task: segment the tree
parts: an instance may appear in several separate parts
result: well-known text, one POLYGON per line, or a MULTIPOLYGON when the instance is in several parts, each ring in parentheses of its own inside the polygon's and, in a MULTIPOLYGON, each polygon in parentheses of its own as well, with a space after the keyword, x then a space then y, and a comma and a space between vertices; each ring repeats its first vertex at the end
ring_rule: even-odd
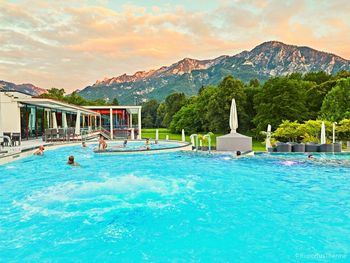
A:
POLYGON ((267 125, 270 124, 274 127, 277 127, 283 120, 300 121, 307 119, 307 110, 305 96, 305 85, 303 85, 303 81, 298 79, 292 79, 288 77, 277 77, 268 80, 260 91, 254 98, 254 102, 257 113, 253 121, 256 125, 258 131, 266 130, 267 125))
POLYGON ((249 86, 252 87, 259 87, 260 85, 260 84, 259 80, 255 78, 256 79, 251 79, 249 83, 249 86))
POLYGON ((71 104, 78 105, 89 105, 89 101, 88 101, 80 96, 78 95, 76 91, 75 91, 70 94, 70 95, 65 97, 64 100, 69 103, 71 104))
POLYGON ((337 131, 339 134, 339 136, 338 136, 341 140, 345 140, 349 141, 350 139, 350 119, 345 119, 341 121, 340 121, 337 126, 337 131))
POLYGON ((156 128, 157 127, 164 127, 163 124, 164 117, 166 112, 165 111, 165 103, 163 102, 161 103, 160 103, 157 109, 156 128))
POLYGON ((152 99, 148 101, 144 103, 143 103, 141 112, 142 120, 142 126, 146 128, 152 128, 157 127, 157 109, 159 108, 159 104, 157 100, 153 99, 152 99))
POLYGON ((337 84, 326 96, 323 101, 321 109, 321 117, 328 120, 333 121, 339 121, 343 119, 350 118, 350 77, 346 79, 340 79, 337 84))
POLYGON ((334 77, 335 81, 336 80, 344 78, 349 78, 350 76, 350 72, 345 70, 342 70, 338 72, 334 77))
POLYGON ((246 129, 249 130, 251 130, 255 128, 256 127, 253 121, 253 117, 254 118, 256 114, 256 110, 254 106, 254 97, 260 92, 261 88, 260 86, 252 86, 250 85, 244 89, 246 96, 245 113, 246 111, 247 117, 247 125, 246 129))
POLYGON ((117 98, 114 98, 112 101, 111 105, 115 106, 119 106, 119 102, 117 98))
POLYGON ((195 106, 199 109, 200 119, 200 123, 198 128, 197 126, 197 131, 210 131, 210 121, 208 113, 209 111, 209 102, 211 97, 217 96, 218 87, 214 86, 208 86, 204 88, 203 88, 201 92, 197 98, 195 102, 197 105, 195 106))
POLYGON ((52 89, 48 89, 47 92, 40 95, 41 98, 46 98, 60 100, 64 100, 65 89, 64 91, 64 89, 50 88, 52 89))
POLYGON ((185 105, 186 99, 184 93, 174 93, 166 97, 165 102, 165 113, 162 125, 168 128, 172 120, 172 118, 175 114, 176 112, 180 110, 183 105, 185 105))
MULTIPOLYGON (((303 143, 310 142, 320 142, 320 136, 321 130, 322 120, 309 120, 307 121, 306 121, 298 127, 297 132, 302 139, 303 143)), ((326 134, 331 134, 332 130, 332 123, 328 121, 324 121, 326 130, 326 134)))
POLYGON ((320 84, 326 82, 330 80, 332 76, 323 71, 319 71, 317 72, 310 72, 305 74, 303 78, 303 80, 308 81, 314 82, 319 85, 320 84))
POLYGON ((316 119, 319 115, 324 98, 331 89, 336 85, 337 81, 335 80, 331 80, 320 84, 312 86, 307 90, 306 95, 307 106, 310 120, 311 119, 316 119))
POLYGON ((300 135, 298 132, 298 129, 300 125, 297 121, 291 122, 288 120, 284 120, 273 133, 273 137, 277 139, 285 142, 288 141, 296 141, 300 135))
POLYGON ((182 129, 185 129, 185 131, 191 134, 192 133, 196 133, 200 127, 201 125, 201 119, 200 121, 201 113, 195 100, 194 102, 189 103, 181 108, 173 117, 173 119, 170 125, 170 128, 172 132, 181 132, 182 129))
POLYGON ((217 132, 228 132, 229 128, 229 119, 231 103, 233 98, 235 98, 237 107, 239 123, 239 130, 243 130, 246 123, 247 123, 245 110, 246 96, 244 92, 244 84, 239 80, 235 79, 231 76, 226 76, 219 85, 215 96, 211 96, 208 103, 208 113, 207 115, 209 123, 209 127, 210 131, 217 132))

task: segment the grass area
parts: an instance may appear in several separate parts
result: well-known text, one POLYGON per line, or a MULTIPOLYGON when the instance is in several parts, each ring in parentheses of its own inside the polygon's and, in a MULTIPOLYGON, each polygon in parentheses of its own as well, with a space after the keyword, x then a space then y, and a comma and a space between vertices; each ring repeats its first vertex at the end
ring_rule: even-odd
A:
MULTIPOLYGON (((159 138, 160 140, 164 140, 166 139, 166 135, 168 135, 170 140, 181 140, 181 134, 177 134, 171 133, 168 129, 164 128, 160 128, 158 129, 159 133, 159 138)), ((153 129, 142 129, 142 137, 145 138, 155 139, 155 135, 156 129, 151 128, 153 129)), ((253 141, 253 150, 256 151, 265 151, 265 144, 259 141, 253 141)), ((212 146, 216 146, 216 137, 223 135, 224 134, 214 134, 211 138, 212 142, 212 146)), ((190 142, 190 136, 189 134, 185 134, 186 140, 188 142, 190 142)), ((203 146, 207 145, 207 141, 203 141, 203 146)), ((205 134, 200 134, 203 135, 205 134)))

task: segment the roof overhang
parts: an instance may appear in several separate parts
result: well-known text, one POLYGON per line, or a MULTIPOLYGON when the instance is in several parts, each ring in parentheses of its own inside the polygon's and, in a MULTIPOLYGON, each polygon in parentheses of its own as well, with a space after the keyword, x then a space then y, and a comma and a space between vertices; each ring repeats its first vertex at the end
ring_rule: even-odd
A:
POLYGON ((138 114, 139 110, 141 110, 142 106, 85 106, 87 109, 96 110, 117 109, 123 109, 128 111, 129 113, 134 114, 138 114))
POLYGON ((94 111, 87 108, 62 102, 50 99, 40 98, 26 98, 22 99, 16 99, 17 102, 27 104, 53 109, 65 111, 70 112, 76 112, 80 111, 82 114, 93 115, 99 116, 100 114, 94 111))

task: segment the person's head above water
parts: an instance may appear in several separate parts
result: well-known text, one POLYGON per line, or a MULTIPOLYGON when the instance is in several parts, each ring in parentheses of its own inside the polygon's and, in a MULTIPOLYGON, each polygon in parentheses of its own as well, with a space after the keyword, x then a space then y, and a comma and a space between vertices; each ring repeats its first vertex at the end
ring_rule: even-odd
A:
POLYGON ((69 156, 68 160, 68 164, 71 165, 73 165, 75 163, 74 158, 74 156, 72 155, 70 156, 69 156))
POLYGON ((309 156, 308 154, 308 159, 314 159, 314 156, 310 154, 309 156))
POLYGON ((241 156, 241 151, 236 151, 236 156, 241 156))
POLYGON ((82 147, 87 147, 86 142, 83 141, 82 143, 82 147))

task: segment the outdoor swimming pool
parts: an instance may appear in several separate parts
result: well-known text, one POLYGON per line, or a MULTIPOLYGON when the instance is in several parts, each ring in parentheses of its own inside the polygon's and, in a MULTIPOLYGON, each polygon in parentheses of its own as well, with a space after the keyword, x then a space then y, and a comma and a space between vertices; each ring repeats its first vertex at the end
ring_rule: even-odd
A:
POLYGON ((61 148, 45 152, 45 156, 33 156, 0 166, 0 261, 74 261, 89 262, 94 261, 137 262, 144 260, 155 262, 187 262, 192 261, 215 262, 294 262, 319 260, 326 261, 348 262, 350 257, 350 167, 347 163, 327 165, 299 158, 297 162, 290 163, 281 158, 259 156, 234 159, 227 156, 204 156, 193 153, 172 153, 137 155, 103 155, 93 153, 92 148, 82 148, 78 146, 61 148), (66 166, 67 157, 73 153, 81 167, 66 166))

